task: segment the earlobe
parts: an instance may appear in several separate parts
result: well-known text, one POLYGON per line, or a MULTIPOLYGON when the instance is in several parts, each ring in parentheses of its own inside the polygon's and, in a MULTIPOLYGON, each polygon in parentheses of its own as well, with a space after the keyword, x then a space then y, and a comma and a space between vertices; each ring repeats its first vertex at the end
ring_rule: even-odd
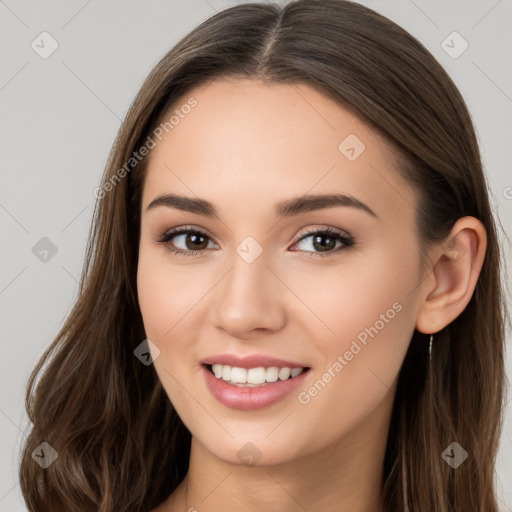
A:
POLYGON ((482 223, 474 217, 464 217, 457 220, 448 236, 442 244, 432 249, 433 265, 430 270, 431 274, 430 278, 424 280, 421 293, 422 299, 416 323, 417 330, 426 334, 438 332, 460 315, 471 299, 483 264, 487 243, 486 231, 482 223))

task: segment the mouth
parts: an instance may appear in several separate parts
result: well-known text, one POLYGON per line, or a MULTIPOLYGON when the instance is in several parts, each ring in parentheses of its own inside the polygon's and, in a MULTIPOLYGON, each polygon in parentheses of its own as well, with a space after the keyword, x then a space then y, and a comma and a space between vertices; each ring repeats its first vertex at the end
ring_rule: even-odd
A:
POLYGON ((310 367, 295 368, 285 367, 263 367, 249 368, 233 367, 228 365, 218 364, 202 364, 203 367, 217 379, 223 381, 228 384, 238 387, 245 387, 249 388, 256 387, 264 387, 277 382, 292 380, 310 371, 310 367))
POLYGON ((201 367, 207 389, 221 403, 229 408, 248 411, 261 409, 277 403, 296 392, 298 388, 306 385, 313 370, 309 367, 261 367, 247 368, 237 367, 221 364, 201 363, 201 367))

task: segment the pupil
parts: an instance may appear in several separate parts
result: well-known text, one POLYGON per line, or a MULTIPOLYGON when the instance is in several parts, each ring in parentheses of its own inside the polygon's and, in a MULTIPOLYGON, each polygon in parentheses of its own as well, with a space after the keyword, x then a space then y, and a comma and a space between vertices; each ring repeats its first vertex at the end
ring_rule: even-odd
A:
POLYGON ((315 248, 316 248, 320 247, 322 250, 322 248, 333 249, 335 248, 335 241, 333 237, 329 235, 318 235, 314 237, 314 241, 313 244, 315 248), (329 239, 331 243, 322 243, 319 241, 323 239, 329 239), (317 246, 318 243, 318 247, 317 246))
POLYGON ((204 245, 205 237, 202 235, 194 234, 190 234, 188 238, 187 239, 187 247, 192 250, 195 250, 203 248, 201 245, 204 245), (188 243, 189 239, 192 243, 192 247, 190 247, 188 243), (193 245, 196 244, 198 245, 193 245))

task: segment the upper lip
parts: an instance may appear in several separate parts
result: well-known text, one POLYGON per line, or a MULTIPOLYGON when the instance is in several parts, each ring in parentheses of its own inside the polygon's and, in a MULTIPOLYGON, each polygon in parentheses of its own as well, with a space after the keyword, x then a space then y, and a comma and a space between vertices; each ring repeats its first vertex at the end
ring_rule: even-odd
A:
POLYGON ((228 365, 234 367, 247 368, 245 369, 260 367, 288 367, 292 369, 297 368, 308 368, 308 366, 303 364, 286 360, 263 354, 254 354, 242 357, 234 354, 225 353, 211 356, 206 358, 201 361, 201 364, 209 365, 218 364, 228 365))

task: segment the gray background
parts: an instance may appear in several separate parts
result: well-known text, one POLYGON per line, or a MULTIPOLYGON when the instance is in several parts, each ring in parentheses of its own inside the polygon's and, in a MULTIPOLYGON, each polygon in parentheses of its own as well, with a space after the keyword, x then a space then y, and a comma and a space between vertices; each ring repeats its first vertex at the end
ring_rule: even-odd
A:
MULTIPOLYGON (((171 46, 212 13, 236 3, 221 0, 167 1, 76 0, 65 2, 0 0, 1 44, 0 107, 3 121, 0 127, 2 166, 0 197, 0 223, 2 231, 2 257, 0 284, 2 354, 0 358, 0 512, 25 511, 17 477, 17 456, 27 423, 23 405, 24 389, 29 373, 64 321, 76 294, 94 204, 93 189, 98 185, 111 144, 130 103, 148 72, 171 46), (46 236, 58 251, 48 253, 46 262, 37 257, 32 248, 46 236), (34 40, 41 51, 50 49, 50 40, 38 36, 46 30, 59 44, 56 52, 44 59, 30 46, 34 40)), ((511 117, 512 7, 511 0, 467 1, 386 0, 361 2, 391 18, 418 38, 449 72, 468 103, 476 126, 492 194, 492 204, 507 233, 512 233, 511 117), (457 59, 447 53, 441 44, 455 30, 470 44, 457 59)), ((501 511, 512 511, 512 402, 508 403, 497 468, 501 511)), ((452 54, 462 49, 462 39, 448 39, 452 54)), ((512 356, 507 352, 508 376, 512 375, 512 356)), ((504 244, 505 257, 510 260, 510 243, 504 244)))

